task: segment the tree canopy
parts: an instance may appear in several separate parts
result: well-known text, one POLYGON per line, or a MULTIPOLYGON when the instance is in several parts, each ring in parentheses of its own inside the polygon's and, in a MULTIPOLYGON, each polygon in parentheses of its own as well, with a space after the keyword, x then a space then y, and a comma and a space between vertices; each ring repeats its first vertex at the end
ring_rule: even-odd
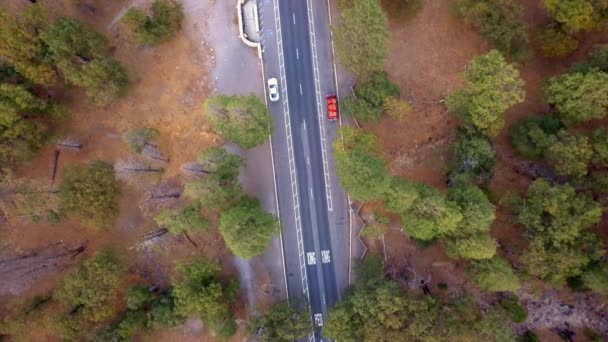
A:
POLYGON ((350 6, 341 11, 337 24, 331 28, 333 36, 337 58, 342 65, 350 72, 358 76, 363 78, 382 67, 388 52, 388 46, 389 32, 387 19, 378 0, 353 0, 350 6))
POLYGON ((528 272, 541 278, 560 284, 567 278, 580 275, 585 267, 592 261, 601 256, 601 243, 598 237, 589 231, 589 227, 599 222, 602 212, 600 205, 592 199, 591 195, 586 193, 577 193, 571 185, 561 185, 551 186, 547 181, 540 179, 533 182, 528 189, 527 198, 518 215, 518 221, 526 227, 530 246, 523 256, 523 260, 527 265, 528 272))
POLYGON ((150 7, 150 15, 138 8, 132 8, 128 10, 123 19, 132 30, 136 42, 142 45, 156 45, 171 38, 180 29, 184 17, 183 10, 181 3, 170 0, 155 0, 150 7))
POLYGON ((261 254, 268 248, 271 238, 279 232, 280 228, 277 219, 272 215, 263 211, 260 207, 258 200, 247 198, 242 198, 235 206, 222 212, 220 216, 219 229, 228 247, 234 255, 248 259, 261 254))
POLYGON ((160 212, 154 219, 158 225, 167 229, 171 234, 179 234, 185 231, 203 231, 209 229, 209 221, 199 214, 199 209, 197 205, 191 205, 183 209, 166 209, 160 212))
POLYGON ((1 10, 0 11, 0 59, 13 66, 22 75, 36 84, 49 85, 53 82, 56 76, 52 65, 46 58, 45 47, 40 38, 39 33, 48 27, 49 23, 48 13, 42 4, 32 4, 25 8, 20 17, 15 17, 1 10))
POLYGON ((514 148, 524 157, 535 160, 539 160, 543 158, 547 149, 557 141, 557 133, 564 127, 560 120, 551 116, 532 116, 521 120, 513 126, 511 137, 514 148))
POLYGON ((284 301, 272 306, 268 312, 261 316, 254 319, 250 327, 250 330, 265 341, 283 341, 288 342, 300 339, 306 337, 312 330, 310 311, 308 309, 308 305, 304 305, 305 309, 299 311, 287 302, 284 301))
POLYGON ((517 59, 522 59, 528 57, 530 53, 529 48, 529 41, 527 33, 527 24, 525 20, 522 6, 510 0, 456 0, 453 4, 456 14, 461 17, 469 24, 473 26, 480 31, 480 34, 490 41, 496 49, 507 56, 517 59))
POLYGON ((595 27, 598 23, 598 17, 592 4, 592 2, 585 0, 543 0, 545 6, 550 14, 569 32, 576 32, 582 30, 589 30, 595 27))
POLYGON ((398 341, 417 340, 430 335, 432 326, 437 314, 436 308, 432 300, 428 298, 418 298, 402 289, 396 282, 385 281, 373 287, 357 287, 330 310, 324 329, 324 335, 339 341, 398 341))
POLYGON ((112 226, 118 214, 118 210, 115 206, 115 199, 119 191, 115 183, 113 167, 105 162, 97 161, 89 165, 74 164, 66 168, 64 172, 63 180, 59 191, 59 195, 62 207, 68 214, 73 214, 79 218, 85 224, 101 228, 108 228, 112 226))
POLYGON ((604 128, 598 128, 593 131, 591 138, 591 140, 593 151, 593 164, 599 167, 608 167, 608 130, 604 128))
POLYGON ((550 78, 547 82, 544 91, 548 103, 553 105, 557 108, 559 117, 565 124, 569 126, 595 119, 600 119, 605 117, 608 106, 608 74, 596 69, 592 69, 587 72, 572 72, 550 78))
POLYGON ((396 213, 401 213, 406 211, 410 208, 420 195, 418 191, 419 184, 411 180, 400 177, 391 177, 390 184, 383 196, 384 204, 387 209, 396 213))
POLYGON ((217 95, 209 98, 205 103, 205 115, 216 132, 220 134, 237 145, 244 148, 252 148, 261 144, 267 139, 273 130, 273 122, 272 117, 264 104, 255 95, 241 96, 237 96, 217 95))
POLYGON ((513 270, 509 264, 505 259, 496 256, 490 259, 471 261, 467 268, 467 273, 474 284, 482 290, 493 291, 515 291, 521 287, 521 283, 518 277, 513 272, 513 270))
POLYGON ((185 195, 194 200, 199 201, 203 208, 218 209, 224 208, 233 202, 239 199, 241 195, 241 189, 238 178, 240 167, 244 165, 244 160, 240 157, 230 153, 222 148, 215 147, 207 150, 199 156, 198 161, 202 169, 203 176, 187 181, 185 185, 185 195))
POLYGON ((352 114, 357 119, 365 121, 377 121, 383 112, 384 105, 389 98, 396 98, 399 94, 399 87, 388 80, 388 74, 383 71, 375 71, 367 78, 357 83, 354 89, 354 95, 349 96, 344 99, 343 104, 344 112, 352 114))
POLYGON ((466 124, 478 129, 488 136, 495 136, 504 126, 503 113, 510 107, 521 102, 525 99, 524 83, 515 67, 507 63, 500 52, 493 50, 488 53, 473 59, 461 76, 467 84, 464 88, 448 96, 446 104, 449 111, 466 124))
POLYGON ((61 72, 63 76, 69 83, 84 88, 87 94, 95 103, 106 104, 118 96, 124 95, 128 82, 128 77, 125 70, 120 63, 110 57, 106 37, 93 30, 76 19, 66 17, 58 20, 40 34, 40 37, 46 46, 48 57, 61 72))
POLYGON ((495 206, 489 200, 486 194, 476 186, 463 184, 451 187, 449 190, 447 199, 457 204, 462 215, 462 220, 459 221, 455 231, 450 233, 450 236, 458 237, 456 236, 464 237, 476 233, 489 231, 491 225, 495 219, 495 206))
POLYGON ((598 264, 594 265, 584 272, 582 276, 582 279, 585 286, 586 287, 591 290, 602 295, 608 295, 608 263, 604 262, 599 262, 598 264))
POLYGON ((122 269, 117 259, 109 251, 104 251, 83 262, 75 271, 67 275, 55 291, 53 296, 66 305, 67 314, 72 316, 76 315, 91 324, 95 323, 102 322, 113 316, 114 312, 112 304, 116 299, 120 290, 120 286, 122 277, 122 269))
POLYGON ((173 283, 173 294, 175 302, 176 312, 186 317, 192 314, 197 314, 210 328, 216 335, 221 331, 229 331, 228 337, 232 335, 236 330, 236 326, 233 315, 230 309, 236 298, 238 288, 238 284, 233 281, 226 285, 221 283, 219 279, 219 266, 205 259, 199 258, 189 263, 181 265, 179 269, 180 276, 173 283))
POLYGON ((578 40, 570 34, 565 32, 559 28, 548 27, 541 29, 538 33, 538 38, 540 45, 540 50, 545 57, 560 57, 568 55, 573 52, 578 48, 579 44, 578 40))
POLYGON ((557 140, 546 150, 546 157, 558 174, 565 176, 581 177, 587 175, 587 169, 593 155, 593 150, 588 138, 583 135, 569 133, 565 130, 561 130, 557 135, 557 140))
POLYGON ((380 145, 376 137, 371 134, 358 131, 351 128, 343 128, 341 131, 343 139, 336 139, 334 143, 334 155, 336 162, 336 171, 341 183, 344 188, 354 199, 364 201, 369 201, 381 199, 384 193, 388 188, 390 181, 386 169, 385 162, 380 155, 380 145))
POLYGON ((482 181, 489 180, 492 175, 497 156, 491 141, 483 135, 473 131, 464 129, 458 129, 455 136, 453 151, 453 161, 449 176, 450 180, 455 183, 462 182, 469 182, 477 180, 482 181))

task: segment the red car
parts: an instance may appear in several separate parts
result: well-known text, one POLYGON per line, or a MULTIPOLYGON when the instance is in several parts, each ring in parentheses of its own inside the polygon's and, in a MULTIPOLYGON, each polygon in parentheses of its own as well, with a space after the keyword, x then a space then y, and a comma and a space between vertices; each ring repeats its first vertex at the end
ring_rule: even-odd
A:
POLYGON ((327 102, 328 118, 329 121, 334 121, 338 119, 339 113, 337 96, 335 95, 328 95, 326 98, 327 102))

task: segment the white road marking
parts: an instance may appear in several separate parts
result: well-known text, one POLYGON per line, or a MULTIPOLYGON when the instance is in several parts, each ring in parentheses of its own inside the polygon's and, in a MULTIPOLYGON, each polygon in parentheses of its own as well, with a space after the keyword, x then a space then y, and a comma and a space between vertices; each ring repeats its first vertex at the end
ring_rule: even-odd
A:
POLYGON ((299 85, 300 95, 304 94, 303 93, 301 82, 299 85))
POLYGON ((294 26, 296 24, 295 13, 292 13, 293 22, 294 26))
POLYGON ((310 191, 311 197, 314 197, 313 192, 313 190, 311 186, 310 191))
POLYGON ((299 61, 299 50, 300 49, 296 48, 296 56, 299 61))
POLYGON ((310 159, 311 158, 307 157, 307 164, 310 165, 310 159))
POLYGON ((303 128, 305 132, 307 128, 306 124, 306 121, 303 121, 303 128))

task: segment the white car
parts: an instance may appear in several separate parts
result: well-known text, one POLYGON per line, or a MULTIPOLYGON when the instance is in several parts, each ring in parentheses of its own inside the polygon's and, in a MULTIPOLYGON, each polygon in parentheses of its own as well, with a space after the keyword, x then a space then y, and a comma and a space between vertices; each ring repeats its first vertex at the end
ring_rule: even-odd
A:
POLYGON ((278 82, 276 78, 269 78, 267 82, 269 94, 269 98, 271 102, 277 102, 279 99, 279 97, 278 82))

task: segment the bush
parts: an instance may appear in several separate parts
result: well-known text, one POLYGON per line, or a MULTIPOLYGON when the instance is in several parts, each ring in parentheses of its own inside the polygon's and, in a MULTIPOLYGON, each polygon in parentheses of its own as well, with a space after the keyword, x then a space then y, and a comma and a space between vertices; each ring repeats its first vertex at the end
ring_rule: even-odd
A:
POLYGON ((608 131, 604 128, 599 128, 594 130, 592 136, 591 136, 593 152, 593 164, 600 167, 608 167, 608 131))
POLYGON ((175 299, 171 291, 161 293, 161 294, 151 302, 151 308, 148 314, 147 326, 151 329, 156 330, 170 328, 183 324, 186 320, 186 316, 177 311, 177 308, 175 303, 175 299))
POLYGON ((293 299, 291 305, 286 300, 272 306, 269 312, 260 317, 254 319, 250 328, 251 332, 265 341, 293 341, 307 336, 312 329, 310 316, 309 306, 304 304, 304 310, 296 310, 293 306, 293 299))
POLYGON ((264 104, 255 95, 243 96, 236 96, 218 95, 208 99, 205 103, 205 114, 215 131, 222 135, 227 139, 244 148, 252 148, 261 144, 272 134, 273 126, 273 122, 272 117, 264 104))
POLYGON ((411 180, 400 177, 391 177, 390 185, 383 195, 384 204, 387 209, 395 213, 402 213, 409 209, 419 196, 418 187, 419 189, 419 184, 411 180))
POLYGON ((123 139, 132 150, 137 153, 141 153, 143 149, 146 145, 151 143, 158 138, 159 132, 157 129, 151 128, 136 128, 128 130, 123 136, 123 139))
POLYGON ((496 252, 496 241, 492 238, 488 232, 479 233, 460 238, 451 238, 441 239, 447 255, 453 258, 475 259, 479 260, 492 258, 496 252))
POLYGON ((577 32, 581 30, 589 30, 593 28, 597 25, 597 15, 593 6, 588 0, 544 0, 544 4, 548 11, 557 21, 561 23, 565 30, 569 32, 577 32))
POLYGON ((144 11, 134 8, 129 9, 125 15, 123 20, 131 27, 136 42, 142 45, 156 45, 171 38, 180 28, 184 17, 182 5, 178 2, 170 0, 155 0, 150 7, 151 14, 147 15, 144 11))
POLYGON ((602 262, 593 266, 583 273, 582 278, 584 285, 589 289, 593 291, 602 295, 608 295, 608 263, 602 262))
POLYGON ((521 287, 521 283, 506 260, 496 256, 491 259, 475 261, 470 262, 467 271, 473 283, 481 289, 489 291, 515 291, 521 287))
POLYGON ((523 323, 527 318, 527 312, 525 308, 521 306, 520 302, 518 297, 514 295, 511 295, 505 298, 501 298, 498 303, 505 309, 511 318, 515 323, 523 323))
POLYGON ((539 160, 543 158, 547 149, 557 141, 557 133, 563 128, 563 124, 556 118, 549 116, 533 116, 521 120, 513 127, 511 135, 513 145, 517 152, 528 159, 539 160))
POLYGON ((578 47, 579 43, 577 39, 571 35, 562 31, 561 29, 549 27, 541 29, 538 33, 538 38, 540 45, 540 49, 544 57, 560 57, 568 55, 575 51, 578 47))
POLYGON ((66 168, 61 186, 59 192, 61 204, 66 213, 75 215, 84 223, 95 227, 108 228, 112 226, 118 214, 118 211, 114 204, 115 199, 118 194, 118 189, 115 184, 113 167, 105 162, 97 161, 87 166, 79 165, 72 165, 66 168))

